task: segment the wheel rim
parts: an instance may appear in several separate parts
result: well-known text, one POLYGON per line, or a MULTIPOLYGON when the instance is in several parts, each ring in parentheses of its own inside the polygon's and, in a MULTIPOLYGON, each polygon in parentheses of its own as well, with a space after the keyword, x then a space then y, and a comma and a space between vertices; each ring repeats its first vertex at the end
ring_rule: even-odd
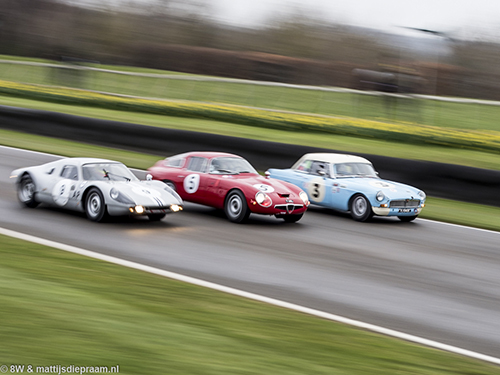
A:
POLYGON ((29 201, 33 198, 34 192, 34 183, 30 180, 32 179, 27 179, 22 182, 22 185, 20 191, 20 197, 23 202, 25 202, 29 201))
POLYGON ((231 217, 237 218, 241 213, 242 211, 243 206, 241 198, 236 193, 229 198, 228 207, 228 211, 231 217))
POLYGON ((96 193, 92 193, 89 198, 87 204, 87 210, 88 214, 92 217, 97 217, 99 214, 101 210, 102 204, 101 200, 98 194, 96 193))
POLYGON ((360 196, 356 197, 353 203, 353 209, 352 207, 354 214, 358 217, 362 217, 366 212, 368 207, 367 200, 360 196))

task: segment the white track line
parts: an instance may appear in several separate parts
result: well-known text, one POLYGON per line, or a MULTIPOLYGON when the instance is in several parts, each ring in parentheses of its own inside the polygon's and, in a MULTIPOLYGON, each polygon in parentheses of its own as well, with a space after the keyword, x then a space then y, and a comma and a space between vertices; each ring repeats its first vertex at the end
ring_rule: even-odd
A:
POLYGON ((176 280, 246 298, 326 319, 346 324, 374 332, 442 350, 489 362, 500 365, 500 359, 490 356, 445 344, 397 331, 370 324, 325 312, 267 297, 191 277, 171 272, 129 261, 72 246, 52 241, 10 230, 4 228, 0 228, 0 234, 81 255, 154 274, 176 280))

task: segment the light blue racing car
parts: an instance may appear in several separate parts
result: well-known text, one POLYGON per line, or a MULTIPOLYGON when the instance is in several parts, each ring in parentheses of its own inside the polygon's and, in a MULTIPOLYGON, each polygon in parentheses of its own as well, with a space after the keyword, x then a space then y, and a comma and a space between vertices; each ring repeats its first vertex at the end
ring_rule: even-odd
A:
POLYGON ((370 219, 373 215, 384 216, 396 216, 402 221, 408 222, 414 220, 420 213, 425 204, 426 196, 424 192, 414 187, 400 183, 384 180, 379 177, 370 161, 359 156, 330 153, 311 153, 303 156, 289 169, 270 169, 265 173, 270 177, 286 181, 294 184, 306 191, 311 203, 343 212, 349 212, 354 220, 363 221, 370 219))

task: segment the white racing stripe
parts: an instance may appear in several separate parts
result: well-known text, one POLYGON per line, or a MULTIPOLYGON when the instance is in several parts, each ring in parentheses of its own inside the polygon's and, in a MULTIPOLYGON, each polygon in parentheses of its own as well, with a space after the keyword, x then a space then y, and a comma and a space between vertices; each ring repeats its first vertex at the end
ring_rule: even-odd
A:
POLYGON ((335 321, 374 332, 408 341, 438 349, 462 355, 500 365, 500 358, 490 356, 445 344, 386 328, 321 311, 294 304, 221 285, 180 274, 171 272, 110 256, 68 245, 6 229, 0 227, 0 234, 69 252, 93 258, 142 271, 203 287, 277 306, 329 320, 335 321))

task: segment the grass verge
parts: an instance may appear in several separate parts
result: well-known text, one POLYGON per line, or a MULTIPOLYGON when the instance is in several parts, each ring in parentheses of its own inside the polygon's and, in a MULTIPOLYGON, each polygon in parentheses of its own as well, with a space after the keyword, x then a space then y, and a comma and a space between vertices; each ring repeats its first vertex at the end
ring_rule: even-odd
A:
POLYGON ((0 349, 2 364, 99 366, 119 366, 121 374, 318 374, 478 374, 497 374, 498 367, 485 363, 375 334, 336 323, 115 265, 0 235, 0 287, 3 293, 0 308, 0 349))

